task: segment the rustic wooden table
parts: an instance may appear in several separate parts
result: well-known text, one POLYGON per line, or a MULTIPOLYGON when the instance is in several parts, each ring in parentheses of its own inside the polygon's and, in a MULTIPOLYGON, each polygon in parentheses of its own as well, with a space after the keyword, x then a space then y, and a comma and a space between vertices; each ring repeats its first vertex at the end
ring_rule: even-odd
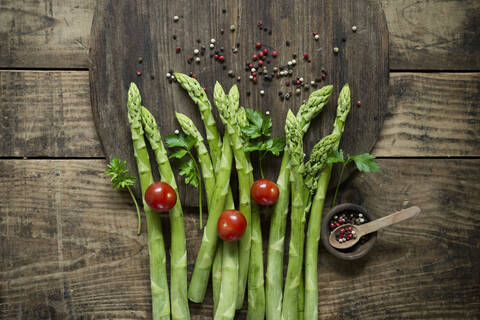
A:
MULTIPOLYGON (((136 218, 128 194, 111 190, 108 179, 103 173, 106 163, 92 120, 87 69, 90 28, 95 0, 1 0, 0 5, 0 279, 0 319, 141 319, 151 317, 146 239, 135 235, 136 218)), ((387 114, 380 137, 373 151, 380 159, 382 174, 354 175, 345 185, 341 200, 361 203, 378 217, 410 205, 417 205, 424 209, 420 217, 383 231, 380 235, 374 251, 362 260, 351 262, 338 261, 321 247, 319 258, 320 296, 320 315, 327 319, 480 319, 480 44, 480 2, 473 0, 381 0, 390 32, 390 90, 387 114)), ((191 229, 186 240, 190 243, 189 268, 191 272, 201 233, 191 229)), ((192 305, 193 319, 209 319, 211 314, 211 297, 204 305, 192 305)), ((186 224, 195 225, 196 214, 187 214, 186 224)))

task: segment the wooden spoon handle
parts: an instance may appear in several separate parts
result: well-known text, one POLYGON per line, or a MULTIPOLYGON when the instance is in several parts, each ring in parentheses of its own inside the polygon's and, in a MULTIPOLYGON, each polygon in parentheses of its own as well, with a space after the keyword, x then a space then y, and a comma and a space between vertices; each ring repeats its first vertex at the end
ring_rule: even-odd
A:
POLYGON ((407 208, 384 217, 362 225, 356 226, 360 231, 365 234, 371 233, 379 230, 383 228, 403 221, 411 218, 415 216, 422 211, 418 206, 412 206, 414 207, 407 208))

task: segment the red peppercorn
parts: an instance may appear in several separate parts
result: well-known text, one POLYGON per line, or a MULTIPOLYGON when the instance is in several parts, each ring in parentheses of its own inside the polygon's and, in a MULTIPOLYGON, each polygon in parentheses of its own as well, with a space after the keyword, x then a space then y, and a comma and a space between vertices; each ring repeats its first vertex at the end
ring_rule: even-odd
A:
POLYGON ((337 222, 335 225, 337 226, 335 227, 339 227, 340 225, 341 224, 337 222))
POLYGON ((224 29, 222 29, 224 28, 220 29, 220 33, 223 34, 224 34, 224 29))
POLYGON ((257 42, 256 44, 256 48, 260 48, 262 44, 260 43, 262 42, 257 42))
POLYGON ((314 35, 318 35, 318 31, 314 31, 313 34, 314 35))
POLYGON ((219 55, 218 54, 214 54, 214 58, 216 61, 219 57, 219 55))
POLYGON ((191 77, 194 78, 196 78, 196 75, 193 73, 191 73, 191 77))
POLYGON ((301 84, 301 81, 300 80, 296 80, 296 84, 299 85, 301 84))
POLYGON ((326 75, 324 72, 322 75, 322 79, 325 80, 326 79, 326 75))
POLYGON ((360 107, 361 105, 361 100, 358 100, 357 102, 357 106, 360 107))
POLYGON ((345 229, 343 228, 342 228, 338 231, 341 233, 345 233, 345 229))
POLYGON ((343 224, 344 222, 345 221, 341 218, 339 218, 338 221, 338 223, 343 224))
POLYGON ((176 48, 176 53, 180 53, 181 49, 181 47, 177 46, 176 46, 175 50, 176 48))
POLYGON ((266 47, 263 51, 264 55, 268 55, 268 51, 269 52, 267 48, 266 47))
POLYGON ((297 57, 296 53, 293 53, 292 55, 292 59, 293 57, 294 59, 297 57))
POLYGON ((257 55, 253 55, 252 58, 253 61, 256 61, 257 59, 257 55))
POLYGON ((309 54, 308 53, 304 53, 304 59, 307 60, 309 59, 309 54))
POLYGON ((220 62, 224 62, 225 58, 222 54, 220 57, 219 55, 219 60, 220 62))
POLYGON ((263 61, 261 60, 258 61, 258 66, 262 66, 263 65, 263 61))
POLYGON ((277 51, 273 51, 272 54, 273 57, 276 57, 277 55, 277 51))
POLYGON ((253 64, 250 63, 248 66, 250 70, 251 69, 253 68, 253 64))
POLYGON ((252 80, 254 83, 257 83, 257 77, 254 76, 252 80))
POLYGON ((206 93, 207 90, 205 86, 203 89, 206 93))
POLYGON ((139 70, 136 71, 137 76, 141 76, 142 74, 143 73, 139 70))
POLYGON ((258 55, 259 58, 262 58, 264 55, 265 54, 261 51, 259 51, 257 55, 258 55))
POLYGON ((252 72, 252 76, 255 77, 257 76, 257 72, 252 72))
POLYGON ((352 231, 353 227, 352 229, 352 226, 349 226, 348 229, 348 231, 352 231))
POLYGON ((276 78, 280 78, 281 75, 280 72, 277 72, 276 76, 278 77, 276 78))

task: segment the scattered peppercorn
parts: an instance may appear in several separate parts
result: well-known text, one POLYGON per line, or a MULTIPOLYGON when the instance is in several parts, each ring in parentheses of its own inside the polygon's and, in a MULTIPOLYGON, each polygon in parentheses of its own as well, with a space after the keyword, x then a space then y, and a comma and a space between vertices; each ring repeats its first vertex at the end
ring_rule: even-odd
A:
POLYGON ((339 51, 339 48, 338 47, 334 47, 334 49, 333 50, 336 55, 339 51))
POLYGON ((304 53, 304 59, 307 60, 309 59, 309 54, 308 53, 304 53))
POLYGON ((277 57, 277 51, 273 51, 272 54, 273 57, 277 57))
POLYGON ((360 107, 361 105, 361 100, 358 100, 357 102, 357 106, 360 107))
POLYGON ((352 31, 355 32, 357 31, 357 26, 353 25, 355 26, 352 26, 352 31))
POLYGON ((285 42, 286 46, 290 46, 290 41, 289 40, 285 40, 287 41, 285 42))
POLYGON ((220 62, 224 62, 225 61, 225 57, 222 55, 220 55, 218 59, 219 59, 220 62))
POLYGON ((265 55, 268 55, 269 50, 266 48, 263 50, 263 54, 265 55))
POLYGON ((232 24, 230 27, 230 31, 233 32, 235 31, 235 25, 232 24))
POLYGON ((177 38, 177 36, 175 34, 172 36, 173 40, 176 40, 177 38))
POLYGON ((173 18, 174 22, 180 21, 179 20, 179 16, 174 16, 173 18))
POLYGON ((262 44, 260 43, 262 42, 256 42, 256 48, 260 48, 262 44))
POLYGON ((257 22, 257 26, 259 26, 259 27, 263 25, 263 21, 262 20, 258 20, 257 22))

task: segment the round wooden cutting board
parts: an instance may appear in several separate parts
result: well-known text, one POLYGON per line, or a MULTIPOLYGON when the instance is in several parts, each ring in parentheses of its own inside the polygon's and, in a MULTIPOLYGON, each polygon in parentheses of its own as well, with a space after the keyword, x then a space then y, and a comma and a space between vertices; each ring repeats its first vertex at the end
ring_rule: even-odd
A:
MULTIPOLYGON (((203 130, 197 108, 178 84, 167 80, 166 75, 170 70, 186 73, 193 72, 206 89, 211 101, 214 82, 218 80, 227 91, 235 83, 240 89, 240 102, 243 106, 271 112, 275 136, 283 135, 285 118, 288 108, 295 112, 313 90, 302 88, 300 95, 296 95, 292 81, 301 76, 307 84, 326 73, 326 79, 319 82, 318 86, 333 84, 334 90, 331 100, 322 113, 314 122, 305 138, 305 148, 307 156, 315 143, 332 130, 338 94, 343 84, 350 83, 352 95, 352 106, 340 147, 350 154, 369 152, 376 142, 385 114, 388 92, 388 31, 384 15, 377 2, 365 0, 279 1, 185 1, 156 1, 148 0, 126 1, 100 0, 97 5, 92 27, 90 61, 90 80, 92 103, 97 130, 108 160, 115 156, 127 160, 130 172, 137 173, 127 118, 127 93, 130 82, 135 82, 141 90, 143 103, 155 115, 163 137, 179 128, 174 117, 175 110, 186 114, 203 130), (271 74, 274 67, 284 66, 296 55, 296 63, 292 76, 266 81, 259 75, 257 85, 249 80, 246 65, 258 51, 255 46, 257 41, 270 50, 264 65, 271 74), (226 62, 218 63, 211 55, 221 48, 226 62), (187 63, 189 56, 196 57, 194 49, 200 50, 200 63, 187 63), (284 93, 291 92, 293 97, 281 101, 279 91, 284 93), (209 46, 211 38, 216 39, 213 51, 209 46), (228 75, 229 69, 235 73, 234 78, 228 75), (304 59, 304 53, 308 53, 310 62, 304 59), (278 52, 277 58, 271 57, 274 50, 278 52), (313 32, 318 32, 319 39, 315 40, 313 32), (179 53, 175 52, 177 46, 181 48, 179 53), (361 107, 355 103, 361 99, 361 107), (261 19, 262 27, 257 26, 261 19), (174 16, 180 17, 176 22, 174 16)), ((276 180, 280 161, 265 160, 266 176, 276 180)), ((193 191, 182 200, 190 206, 197 202, 193 191)))

